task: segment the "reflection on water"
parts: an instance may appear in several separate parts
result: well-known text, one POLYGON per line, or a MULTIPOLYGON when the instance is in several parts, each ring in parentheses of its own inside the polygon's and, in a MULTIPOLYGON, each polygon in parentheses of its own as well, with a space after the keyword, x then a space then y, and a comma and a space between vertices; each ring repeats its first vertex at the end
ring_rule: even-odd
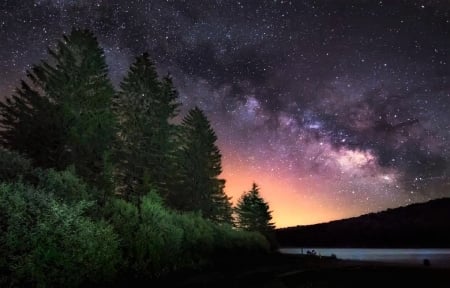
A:
POLYGON ((287 254, 305 254, 309 251, 315 250, 318 255, 327 256, 336 255, 338 259, 354 260, 371 261, 395 263, 423 265, 423 259, 428 259, 433 267, 450 267, 450 249, 385 249, 363 248, 281 248, 280 252, 287 254))

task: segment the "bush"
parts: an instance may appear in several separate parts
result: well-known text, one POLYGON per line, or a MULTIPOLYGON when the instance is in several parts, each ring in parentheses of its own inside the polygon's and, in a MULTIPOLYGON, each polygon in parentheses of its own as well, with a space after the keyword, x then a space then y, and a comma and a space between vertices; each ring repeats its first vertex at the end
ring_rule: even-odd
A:
POLYGON ((47 193, 52 194, 59 199, 63 200, 69 203, 77 202, 83 200, 93 200, 92 193, 84 181, 77 177, 75 173, 73 168, 63 171, 56 171, 52 169, 45 170, 38 173, 39 182, 38 184, 38 188, 43 191, 47 193))
POLYGON ((250 256, 268 252, 269 245, 265 238, 259 233, 241 231, 227 225, 218 225, 194 213, 181 214, 165 208, 160 197, 153 192, 143 198, 139 207, 126 201, 117 199, 112 201, 106 206, 105 215, 121 238, 121 247, 124 258, 122 271, 127 271, 128 275, 137 278, 155 278, 173 271, 187 268, 192 269, 199 269, 209 264, 214 264, 214 257, 220 261, 222 257, 236 257, 235 260, 243 256, 250 256))
POLYGON ((108 281, 114 278, 118 268, 126 278, 134 278, 140 280, 159 277, 170 272, 186 268, 197 269, 213 264, 224 263, 229 260, 238 261, 244 257, 251 258, 255 255, 260 255, 268 251, 268 244, 265 238, 259 233, 241 231, 227 225, 218 225, 203 218, 198 214, 181 214, 165 208, 160 197, 154 192, 142 198, 139 206, 117 199, 109 202, 105 209, 104 215, 111 225, 101 221, 95 221, 86 216, 86 212, 94 203, 81 200, 87 192, 87 186, 69 171, 57 172, 49 170, 43 174, 39 174, 40 183, 36 187, 19 183, 4 183, 0 185, 0 286, 20 285, 41 286, 77 286, 91 283, 108 281))
POLYGON ((115 268, 119 260, 118 239, 110 226, 103 222, 95 222, 83 215, 85 210, 92 204, 83 201, 69 205, 61 203, 50 194, 46 194, 32 187, 21 184, 1 184, 0 189, 0 225, 2 232, 0 237, 1 253, 0 271, 2 271, 4 284, 12 285, 63 286, 78 286, 84 283, 101 282, 111 280, 115 273, 115 268))
POLYGON ((173 214, 162 206, 160 202, 155 201, 155 194, 151 192, 150 196, 143 197, 141 207, 141 216, 142 222, 138 230, 138 235, 136 241, 139 257, 137 263, 154 271, 156 276, 175 270, 180 266, 179 259, 183 234, 183 230, 175 224, 173 214))
POLYGON ((12 182, 17 181, 21 178, 26 178, 30 174, 32 170, 31 161, 20 155, 19 153, 10 151, 0 147, 0 182, 12 182))
POLYGON ((255 254, 268 253, 270 245, 269 244, 264 236, 258 232, 251 232, 240 230, 235 229, 230 226, 225 225, 215 226, 215 237, 214 242, 216 246, 216 250, 223 255, 236 255, 247 256, 255 254))
POLYGON ((210 221, 203 218, 198 213, 190 213, 180 214, 174 213, 175 224, 184 231, 181 246, 181 257, 178 259, 183 267, 198 268, 210 263, 212 253, 214 249, 214 224, 210 221))
POLYGON ((155 194, 152 193, 142 199, 139 209, 133 204, 120 200, 115 200, 108 204, 106 210, 106 214, 108 219, 122 239, 121 244, 126 259, 123 268, 136 277, 143 278, 154 278, 175 270, 178 268, 178 257, 180 252, 183 230, 176 226, 174 222, 173 214, 162 206, 161 201, 155 194))
POLYGON ((105 217, 118 235, 120 239, 120 247, 123 257, 120 269, 121 270, 129 273, 133 264, 136 252, 135 246, 136 232, 139 227, 139 216, 137 207, 133 204, 120 199, 113 199, 105 205, 104 212, 105 217))

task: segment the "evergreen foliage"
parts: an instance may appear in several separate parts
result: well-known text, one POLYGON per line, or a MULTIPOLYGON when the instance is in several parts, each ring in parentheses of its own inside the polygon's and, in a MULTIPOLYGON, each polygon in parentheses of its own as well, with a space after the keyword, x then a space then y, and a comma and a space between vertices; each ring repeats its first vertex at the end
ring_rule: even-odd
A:
POLYGON ((52 195, 26 185, 14 184, 0 184, 0 272, 0 286, 6 287, 10 285, 17 286, 29 285, 42 287, 53 286, 77 287, 84 283, 90 283, 110 280, 115 274, 119 256, 117 235, 113 231, 106 223, 94 221, 84 215, 84 211, 93 203, 82 201, 68 205, 55 199, 52 195))
POLYGON ((74 30, 49 51, 51 59, 32 68, 16 93, 0 104, 0 217, 0 286, 66 287, 106 285, 123 277, 134 280, 154 279, 171 272, 187 269, 199 269, 233 257, 263 255, 268 251, 269 243, 260 233, 243 231, 232 227, 232 210, 229 197, 224 193, 225 180, 219 178, 221 172, 221 155, 216 143, 217 137, 204 113, 198 108, 191 110, 179 127, 173 123, 178 111, 177 93, 169 76, 159 78, 154 66, 147 54, 137 57, 116 95, 109 81, 103 52, 94 36, 87 30, 74 30), (108 197, 113 190, 119 192, 121 197, 108 197))
POLYGON ((124 241, 122 244, 122 248, 126 257, 122 269, 134 278, 138 277, 153 278, 174 270, 181 243, 183 231, 173 223, 173 218, 168 210, 164 209, 161 202, 153 200, 155 196, 150 195, 143 197, 139 207, 133 204, 120 199, 114 200, 108 208, 107 216, 110 222, 124 241))
POLYGON ((157 278, 165 274, 185 268, 197 269, 211 263, 215 255, 223 256, 232 251, 239 251, 243 253, 266 253, 269 247, 268 243, 260 234, 238 231, 227 225, 219 226, 212 222, 201 217, 197 214, 185 213, 181 214, 164 207, 163 202, 156 192, 152 192, 143 197, 139 207, 132 203, 120 199, 116 199, 107 205, 105 215, 108 220, 122 240, 121 247, 124 257, 120 270, 131 278, 157 278))
POLYGON ((239 228, 249 231, 256 231, 266 235, 274 230, 274 224, 270 221, 272 220, 271 211, 269 211, 269 206, 260 195, 259 188, 256 183, 253 183, 252 188, 250 191, 244 193, 238 201, 235 210, 237 215, 237 219, 236 223, 239 228))
POLYGON ((45 87, 44 81, 38 81, 36 76, 30 70, 27 75, 33 87, 22 80, 21 85, 11 97, 7 97, 4 102, 0 102, 0 145, 10 150, 18 152, 27 156, 32 161, 35 166, 62 168, 66 162, 62 158, 67 137, 67 131, 64 120, 62 108, 48 97, 43 95, 45 87))
POLYGON ((108 78, 104 54, 93 34, 86 30, 74 30, 70 34, 59 41, 55 50, 49 50, 51 59, 33 67, 28 73, 29 83, 22 81, 21 88, 4 102, 0 104, 0 129, 1 144, 8 149, 19 151, 29 157, 36 166, 47 168, 53 167, 59 170, 73 164, 77 173, 83 177, 86 181, 98 187, 105 186, 107 179, 104 174, 105 160, 114 135, 114 118, 110 108, 114 90, 108 78))
POLYGON ((31 162, 27 159, 18 153, 14 151, 9 151, 0 147, 0 182, 14 182, 22 179, 27 177, 32 171, 31 162))
POLYGON ((38 171, 37 176, 39 180, 37 185, 37 188, 46 193, 54 195, 58 199, 62 200, 67 203, 75 203, 84 200, 93 200, 93 188, 88 187, 86 183, 74 174, 73 168, 68 170, 60 171, 56 171, 52 169, 49 169, 45 171, 38 171))
POLYGON ((120 91, 114 99, 114 105, 118 120, 118 138, 116 142, 115 157, 118 163, 116 172, 119 186, 119 192, 128 200, 141 197, 152 187, 157 189, 163 196, 167 195, 171 178, 173 155, 175 149, 173 137, 175 126, 169 122, 177 113, 178 104, 176 101, 178 96, 169 77, 159 80, 154 65, 145 52, 142 56, 136 58, 127 75, 120 85, 120 91))
POLYGON ((175 204, 177 208, 183 211, 200 211, 204 217, 220 223, 232 223, 232 212, 230 200, 224 192, 225 180, 218 178, 222 171, 221 164, 221 155, 216 143, 217 137, 206 116, 200 109, 196 107, 190 111, 184 119, 180 128, 180 142, 181 144, 179 153, 180 185, 176 195, 172 195, 172 200, 175 204))

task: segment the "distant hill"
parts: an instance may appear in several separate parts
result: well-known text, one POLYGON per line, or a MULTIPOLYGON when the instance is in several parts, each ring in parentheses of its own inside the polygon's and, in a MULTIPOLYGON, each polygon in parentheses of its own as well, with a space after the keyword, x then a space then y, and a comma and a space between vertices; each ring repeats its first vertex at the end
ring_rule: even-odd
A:
POLYGON ((443 198, 424 203, 420 203, 388 210, 381 212, 368 214, 357 217, 312 225, 291 227, 276 230, 277 239, 282 247, 359 247, 402 247, 407 248, 430 247, 443 248, 450 247, 450 198, 443 198))

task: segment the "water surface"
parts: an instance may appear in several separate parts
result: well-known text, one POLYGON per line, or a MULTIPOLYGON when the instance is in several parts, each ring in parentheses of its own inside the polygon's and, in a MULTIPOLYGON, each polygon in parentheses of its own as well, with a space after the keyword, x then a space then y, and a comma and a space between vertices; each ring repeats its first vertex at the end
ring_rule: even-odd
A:
POLYGON ((336 255, 340 259, 351 260, 372 261, 390 263, 408 264, 415 265, 423 265, 423 260, 428 259, 433 267, 446 267, 450 268, 450 249, 393 249, 361 248, 281 248, 280 252, 287 254, 306 254, 308 250, 310 251, 315 250, 317 255, 326 256, 336 255))

